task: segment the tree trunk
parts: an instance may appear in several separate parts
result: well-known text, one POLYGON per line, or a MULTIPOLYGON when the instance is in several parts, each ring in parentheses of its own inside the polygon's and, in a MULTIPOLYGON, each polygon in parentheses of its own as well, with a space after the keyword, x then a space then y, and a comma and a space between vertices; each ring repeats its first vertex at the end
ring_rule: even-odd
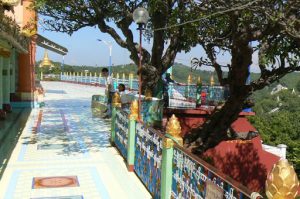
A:
POLYGON ((249 74, 248 70, 248 66, 252 63, 252 48, 247 45, 249 43, 236 40, 232 48, 232 66, 231 64, 232 69, 228 76, 230 92, 230 96, 229 98, 221 109, 215 111, 202 127, 199 128, 192 131, 190 135, 187 135, 185 140, 186 146, 190 149, 195 153, 202 153, 206 150, 210 148, 214 147, 222 141, 230 138, 227 133, 227 132, 231 125, 237 118, 242 109, 244 103, 247 98, 250 94, 249 86, 245 85, 246 84, 246 80, 249 74))
POLYGON ((230 135, 228 135, 228 129, 231 125, 238 117, 243 105, 245 100, 247 99, 248 95, 243 92, 241 93, 236 93, 229 98, 221 109, 215 111, 202 127, 193 130, 190 134, 186 136, 185 141, 185 146, 189 148, 194 153, 201 154, 206 150, 214 147, 220 143, 221 141, 230 139, 230 135))

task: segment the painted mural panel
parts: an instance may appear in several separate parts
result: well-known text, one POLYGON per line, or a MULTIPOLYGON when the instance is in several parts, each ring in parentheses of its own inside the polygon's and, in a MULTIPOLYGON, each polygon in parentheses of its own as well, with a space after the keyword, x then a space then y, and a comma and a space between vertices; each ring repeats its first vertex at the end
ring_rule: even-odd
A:
POLYGON ((214 197, 226 199, 244 199, 249 198, 239 190, 233 186, 228 182, 194 159, 190 157, 187 153, 176 147, 174 147, 173 164, 172 190, 172 199, 199 199, 210 198, 214 197), (217 187, 219 188, 214 189, 213 186, 217 187))
POLYGON ((136 129, 136 140, 135 155, 135 159, 134 168, 136 173, 147 188, 150 192, 154 198, 160 198, 161 167, 162 159, 162 138, 158 135, 156 131, 152 129, 148 129, 140 123, 138 123, 136 129))
POLYGON ((119 109, 118 111, 117 109, 115 128, 115 142, 116 146, 119 150, 120 151, 122 156, 126 159, 127 157, 127 153, 128 135, 128 114, 125 112, 119 109))

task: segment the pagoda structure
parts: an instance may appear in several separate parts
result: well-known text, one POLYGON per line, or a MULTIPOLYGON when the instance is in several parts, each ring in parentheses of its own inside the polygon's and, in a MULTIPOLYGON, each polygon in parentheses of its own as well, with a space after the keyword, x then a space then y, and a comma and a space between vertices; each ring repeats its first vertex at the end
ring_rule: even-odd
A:
POLYGON ((39 66, 41 69, 41 80, 43 80, 43 68, 48 67, 50 67, 50 69, 54 67, 54 66, 49 58, 48 53, 47 49, 46 51, 45 49, 43 61, 41 62, 39 66))

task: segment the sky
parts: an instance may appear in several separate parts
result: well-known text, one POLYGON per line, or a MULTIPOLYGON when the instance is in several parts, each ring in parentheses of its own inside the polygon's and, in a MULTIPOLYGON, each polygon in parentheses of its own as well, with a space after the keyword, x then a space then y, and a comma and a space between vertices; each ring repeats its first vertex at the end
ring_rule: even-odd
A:
MULTIPOLYGON (((129 53, 127 50, 120 47, 114 41, 108 34, 100 32, 99 28, 92 27, 88 27, 79 30, 70 36, 68 34, 56 32, 46 31, 39 27, 39 34, 62 46, 66 47, 68 49, 68 53, 64 59, 66 64, 75 65, 85 65, 98 67, 101 66, 108 66, 109 60, 109 48, 102 42, 100 42, 96 39, 99 39, 112 42, 112 61, 113 65, 121 65, 125 64, 132 63, 129 57, 129 53)), ((186 53, 182 52, 177 54, 175 62, 190 66, 190 62, 191 58, 195 57, 199 58, 202 56, 206 56, 202 48, 197 46, 192 48, 190 52, 186 53)), ((61 62, 63 61, 62 55, 60 55, 50 51, 48 51, 49 56, 50 60, 61 62)), ((41 60, 44 55, 44 49, 38 46, 36 60, 41 60)), ((220 57, 220 63, 223 64, 230 63, 230 55, 224 55, 220 57)), ((253 58, 253 65, 251 68, 252 72, 258 72, 257 61, 257 54, 253 58)), ((151 51, 151 42, 143 41, 143 47, 151 51)), ((133 31, 135 41, 138 41, 138 31, 133 31)), ((206 67, 205 70, 214 70, 210 67, 206 67)), ((132 31, 136 29, 135 27, 132 27, 132 31)))

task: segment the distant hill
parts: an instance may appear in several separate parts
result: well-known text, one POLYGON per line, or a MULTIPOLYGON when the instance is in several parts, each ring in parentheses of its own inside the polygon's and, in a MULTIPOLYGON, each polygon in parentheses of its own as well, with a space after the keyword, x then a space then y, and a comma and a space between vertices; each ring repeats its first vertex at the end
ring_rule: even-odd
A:
MULTIPOLYGON (((201 77, 201 80, 205 83, 210 83, 210 77, 213 73, 214 77, 215 83, 218 84, 217 76, 214 72, 201 70, 191 71, 190 67, 177 63, 175 63, 173 67, 173 77, 176 81, 184 83, 188 82, 187 81, 188 75, 192 74, 193 83, 197 82, 198 77, 201 77)), ((76 66, 65 64, 63 68, 63 72, 83 72, 84 70, 88 70, 94 74, 96 72, 98 75, 103 67, 87 66, 76 66)), ((137 66, 133 64, 128 64, 126 65, 117 65, 112 67, 112 71, 115 76, 118 72, 121 77, 124 72, 128 79, 128 74, 133 73, 135 76, 137 72, 137 66)), ((300 80, 300 73, 290 73, 278 81, 283 85, 291 89, 296 87, 297 82, 300 80)), ((61 63, 59 62, 52 62, 55 67, 52 71, 46 70, 45 74, 50 73, 55 73, 59 74, 61 70, 60 71, 61 63)), ((251 79, 258 79, 260 74, 256 73, 251 73, 251 79)), ((278 83, 275 83, 264 89, 265 90, 270 90, 275 87, 278 83)), ((40 61, 38 61, 36 65, 39 65, 40 61)), ((37 66, 37 72, 39 69, 37 66)), ((225 72, 224 75, 228 75, 225 72)))

